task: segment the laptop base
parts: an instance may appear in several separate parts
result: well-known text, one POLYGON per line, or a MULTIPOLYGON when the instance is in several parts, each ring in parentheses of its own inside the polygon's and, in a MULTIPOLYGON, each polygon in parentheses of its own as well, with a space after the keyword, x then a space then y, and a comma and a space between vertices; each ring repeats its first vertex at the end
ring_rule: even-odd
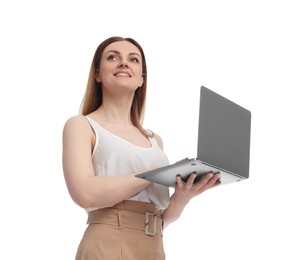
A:
POLYGON ((199 181, 204 175, 211 172, 214 173, 220 173, 221 177, 220 176, 221 185, 239 181, 244 179, 246 179, 236 174, 218 168, 205 163, 199 160, 195 159, 187 159, 174 164, 173 164, 146 172, 145 173, 137 174, 136 177, 143 179, 147 179, 147 180, 164 186, 173 187, 173 189, 176 185, 176 176, 179 174, 185 182, 188 178, 193 172, 197 172, 197 176, 195 182, 199 181))

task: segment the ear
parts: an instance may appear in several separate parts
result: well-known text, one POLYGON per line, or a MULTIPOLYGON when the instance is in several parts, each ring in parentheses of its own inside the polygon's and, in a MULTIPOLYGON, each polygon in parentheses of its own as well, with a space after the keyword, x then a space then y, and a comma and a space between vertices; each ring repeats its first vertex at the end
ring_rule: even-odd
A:
POLYGON ((141 80, 139 86, 141 87, 143 85, 144 81, 144 74, 145 76, 144 72, 141 77, 141 80))
POLYGON ((100 76, 99 71, 97 68, 95 71, 95 76, 94 76, 96 81, 99 83, 103 82, 102 81, 100 76))

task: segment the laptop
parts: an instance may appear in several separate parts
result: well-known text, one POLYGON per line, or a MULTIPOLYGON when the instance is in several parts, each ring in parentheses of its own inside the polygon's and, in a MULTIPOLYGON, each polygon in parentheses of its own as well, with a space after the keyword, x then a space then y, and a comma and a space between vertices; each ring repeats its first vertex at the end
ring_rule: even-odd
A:
POLYGON ((200 98, 198 135, 197 154, 196 158, 183 160, 179 162, 136 175, 136 177, 169 187, 175 187, 177 174, 180 174, 183 180, 187 181, 191 173, 196 172, 197 176, 195 182, 199 181, 203 176, 209 172, 216 173, 220 173, 220 177, 221 185, 248 179, 249 175, 250 143, 251 117, 251 112, 248 110, 207 88, 202 86, 200 90, 200 98))

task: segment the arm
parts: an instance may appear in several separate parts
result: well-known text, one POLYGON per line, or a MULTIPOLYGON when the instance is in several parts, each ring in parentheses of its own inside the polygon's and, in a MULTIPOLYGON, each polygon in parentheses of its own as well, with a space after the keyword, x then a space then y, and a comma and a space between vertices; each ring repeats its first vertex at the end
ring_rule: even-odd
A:
POLYGON ((92 153, 95 137, 93 132, 87 121, 81 116, 77 116, 68 120, 64 126, 63 135, 63 170, 66 183, 70 194, 73 200, 79 205, 84 208, 93 207, 101 207, 115 204, 132 196, 145 188, 150 184, 149 182, 135 177, 135 173, 123 176, 95 176, 94 169, 92 163, 92 153))
POLYGON ((208 174, 200 181, 194 184, 194 180, 196 177, 196 173, 192 173, 187 182, 183 182, 180 176, 177 176, 177 182, 174 194, 171 196, 169 206, 165 210, 162 215, 164 222, 164 227, 168 226, 171 223, 175 221, 179 218, 185 207, 192 198, 211 188, 216 186, 221 183, 219 182, 220 174, 208 174))

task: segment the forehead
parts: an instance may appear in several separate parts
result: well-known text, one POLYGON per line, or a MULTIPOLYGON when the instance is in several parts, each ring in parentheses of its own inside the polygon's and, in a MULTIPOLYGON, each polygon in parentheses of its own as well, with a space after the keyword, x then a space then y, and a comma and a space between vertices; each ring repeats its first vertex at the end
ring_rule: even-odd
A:
POLYGON ((141 56, 141 54, 138 48, 133 44, 127 41, 119 41, 109 44, 104 50, 104 54, 108 52, 113 51, 125 54, 131 54, 129 53, 135 54, 139 54, 137 55, 141 56))

